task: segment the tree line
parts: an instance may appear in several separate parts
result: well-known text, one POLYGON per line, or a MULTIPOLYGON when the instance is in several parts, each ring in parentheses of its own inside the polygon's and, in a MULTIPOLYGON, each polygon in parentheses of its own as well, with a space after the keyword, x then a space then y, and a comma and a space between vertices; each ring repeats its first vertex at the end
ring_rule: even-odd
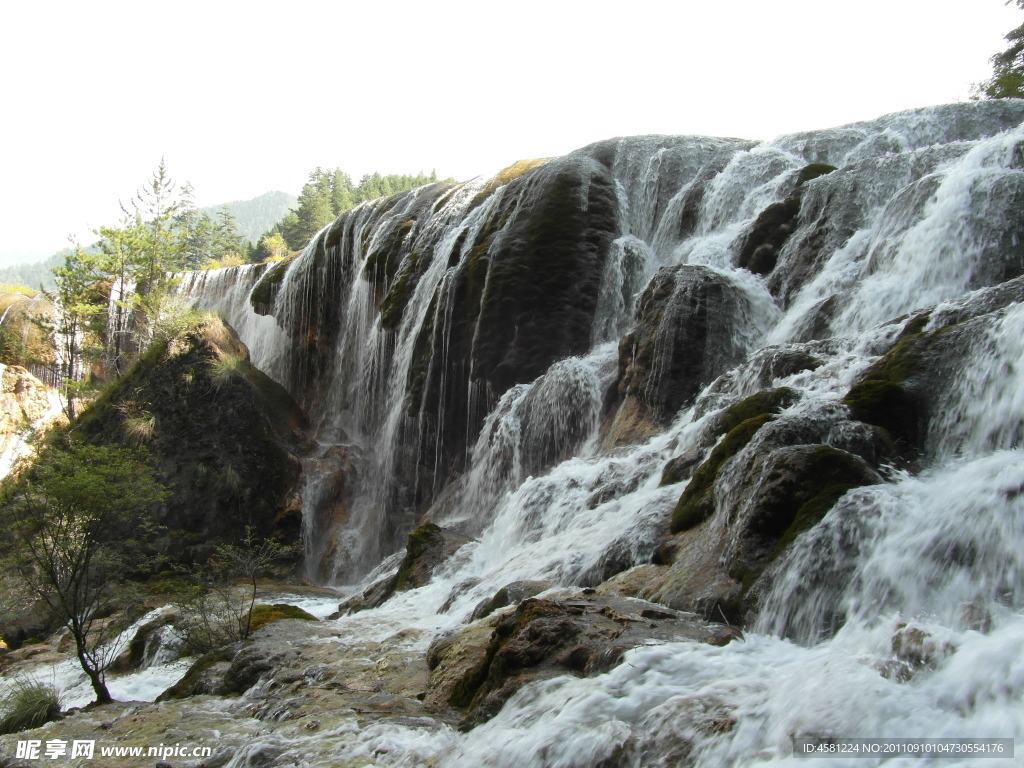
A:
POLYGON ((454 179, 439 179, 435 170, 429 175, 382 175, 376 172, 364 175, 358 184, 354 184, 350 175, 338 168, 331 170, 318 167, 311 173, 298 198, 298 206, 261 237, 249 260, 256 261, 279 258, 302 249, 317 233, 340 215, 363 202, 400 193, 431 183, 454 183, 454 179))

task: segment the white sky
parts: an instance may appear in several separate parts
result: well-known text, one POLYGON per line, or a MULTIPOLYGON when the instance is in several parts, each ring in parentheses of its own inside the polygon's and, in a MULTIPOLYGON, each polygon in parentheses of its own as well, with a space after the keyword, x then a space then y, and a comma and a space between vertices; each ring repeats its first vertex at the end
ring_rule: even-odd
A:
POLYGON ((119 221, 118 199, 127 201, 164 156, 175 180, 192 182, 200 206, 245 199, 274 189, 297 193, 314 166, 341 167, 352 174, 429 172, 464 179, 497 170, 521 158, 559 155, 605 137, 646 133, 701 134, 761 138, 875 117, 902 109, 960 100, 991 71, 987 58, 1004 47, 1003 35, 1021 22, 1020 10, 999 0, 640 0, 521 0, 501 6, 481 0, 402 0, 268 3, 262 0, 175 0, 163 3, 55 0, 6 4, 0 34, 0 256, 18 251, 47 255, 67 245, 68 235, 92 243, 90 229, 119 221))

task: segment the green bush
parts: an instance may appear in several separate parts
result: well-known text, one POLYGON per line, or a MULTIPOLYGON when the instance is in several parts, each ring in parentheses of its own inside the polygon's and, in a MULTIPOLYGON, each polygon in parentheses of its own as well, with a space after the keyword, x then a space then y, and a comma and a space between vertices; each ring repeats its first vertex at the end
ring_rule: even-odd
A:
POLYGON ((61 694, 55 685, 27 677, 14 677, 9 688, 0 698, 0 734, 8 734, 36 728, 59 717, 62 709, 61 694))

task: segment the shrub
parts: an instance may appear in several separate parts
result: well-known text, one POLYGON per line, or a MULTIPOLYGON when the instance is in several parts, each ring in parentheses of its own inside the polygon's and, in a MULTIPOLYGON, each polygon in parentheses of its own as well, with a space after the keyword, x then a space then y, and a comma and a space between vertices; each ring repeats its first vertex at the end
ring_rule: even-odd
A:
POLYGON ((44 724, 59 718, 62 708, 61 694, 55 685, 27 677, 21 676, 13 679, 7 692, 0 696, 0 734, 9 734, 39 727, 44 724))

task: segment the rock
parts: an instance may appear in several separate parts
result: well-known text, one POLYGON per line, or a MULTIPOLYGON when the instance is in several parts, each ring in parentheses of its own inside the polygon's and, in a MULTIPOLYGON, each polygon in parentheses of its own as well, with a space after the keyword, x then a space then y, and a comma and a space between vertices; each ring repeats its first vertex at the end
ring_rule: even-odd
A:
POLYGON ((729 575, 743 585, 746 592, 769 563, 774 560, 799 534, 817 524, 842 495, 854 488, 883 482, 883 478, 860 457, 827 445, 798 445, 755 456, 746 467, 738 486, 739 491, 730 508, 731 528, 730 539, 723 556, 729 575))
POLYGON ((232 330, 219 319, 211 318, 165 347, 155 343, 134 368, 82 415, 76 430, 88 440, 99 443, 135 442, 147 447, 159 479, 173 492, 157 516, 170 533, 159 543, 173 559, 186 562, 206 559, 217 543, 238 542, 250 526, 257 537, 275 537, 286 542, 298 540, 301 523, 294 501, 300 474, 299 460, 288 447, 285 437, 306 424, 306 418, 288 392, 250 364, 248 351, 232 330))
POLYGON ((333 445, 318 455, 304 459, 304 475, 308 478, 321 478, 314 482, 306 482, 298 515, 307 515, 305 543, 308 548, 307 563, 317 563, 316 577, 322 583, 331 583, 335 576, 335 568, 344 562, 345 546, 343 538, 346 525, 351 521, 353 494, 359 475, 360 455, 353 446, 333 445))
POLYGON ((10 650, 19 649, 29 638, 40 638, 47 637, 58 628, 62 626, 45 602, 38 600, 33 600, 17 605, 12 605, 0 619, 0 637, 10 650))
POLYGON ((430 580, 435 569, 449 558, 464 545, 473 539, 431 523, 426 523, 409 534, 405 557, 400 565, 396 575, 394 587, 395 591, 405 591, 426 585, 430 580))
POLYGON ((660 269, 645 290, 637 307, 637 327, 620 342, 618 395, 621 402, 632 396, 647 409, 656 424, 665 425, 681 407, 690 403, 703 386, 742 360, 747 351, 743 332, 752 312, 749 296, 728 277, 703 266, 684 265, 660 269))
POLYGON ((175 614, 164 614, 140 627, 136 632, 127 649, 119 655, 110 668, 112 672, 125 672, 137 670, 143 667, 147 656, 147 647, 156 632, 169 624, 173 624, 178 618, 175 614))
POLYGON ((407 505, 423 510, 432 497, 463 470, 468 453, 466 441, 479 432, 485 413, 471 405, 470 392, 484 392, 495 401, 516 384, 533 381, 557 361, 589 350, 604 263, 618 232, 616 182, 607 168, 584 154, 555 159, 531 169, 502 186, 501 203, 490 208, 480 228, 461 246, 470 257, 458 263, 450 286, 438 291, 417 339, 409 384, 408 412, 424 424, 417 445, 409 447, 409 488, 425 489, 407 505), (444 442, 433 439, 438 433, 448 436, 444 442), (450 320, 434 323, 435 314, 450 320))
POLYGON ((333 617, 350 614, 377 607, 382 604, 394 594, 395 573, 374 582, 364 590, 348 598, 339 604, 337 614, 332 614, 333 617))
POLYGON ((426 523, 409 534, 405 555, 395 573, 378 580, 360 593, 349 598, 339 605, 339 616, 377 607, 385 602, 397 591, 406 591, 428 584, 435 569, 472 539, 449 529, 442 528, 433 523, 426 523))
MULTIPOLYGON (((854 488, 884 481, 873 467, 891 455, 877 429, 845 420, 840 406, 824 412, 775 415, 768 413, 746 419, 728 431, 693 474, 677 502, 668 535, 657 548, 654 557, 655 569, 628 573, 614 582, 613 592, 639 596, 706 616, 738 623, 755 613, 758 600, 770 584, 761 578, 766 568, 780 556, 799 534, 814 526, 844 493, 854 488)), ((720 429, 732 423, 727 411, 716 421, 720 429)), ((737 419, 748 414, 749 402, 732 414, 737 419)), ((775 394, 764 401, 775 402, 775 394)))
POLYGON ((780 250, 792 233, 796 231, 805 182, 837 170, 834 166, 823 164, 812 164, 803 168, 796 176, 796 185, 792 192, 781 202, 772 203, 760 213, 739 248, 736 265, 759 275, 768 275, 775 267, 780 250))
POLYGON ((956 649, 951 643, 937 640, 929 633, 900 621, 891 639, 891 648, 894 658, 890 661, 882 664, 879 670, 885 677, 901 682, 907 682, 920 670, 934 668, 939 661, 953 653, 956 649))
POLYGON ((523 600, 541 593, 552 586, 550 581, 542 580, 524 580, 510 583, 496 592, 494 596, 481 602, 474 610, 468 621, 476 621, 489 615, 499 609, 511 605, 517 605, 523 600))
POLYGON ((1 380, 4 399, 4 413, 9 414, 9 418, 26 423, 34 422, 47 416, 54 408, 57 391, 42 382, 23 367, 14 365, 4 367, 1 380), (11 399, 16 405, 18 413, 8 406, 11 399))
POLYGON ((221 690, 224 677, 231 665, 232 659, 239 648, 236 644, 204 655, 195 661, 183 677, 176 683, 155 698, 157 702, 186 698, 203 694, 218 694, 221 690))
POLYGON ((686 639, 704 642, 724 643, 738 636, 736 629, 702 621, 695 617, 635 599, 582 595, 564 600, 525 599, 516 610, 471 626, 439 642, 430 652, 434 663, 427 705, 436 708, 450 706, 467 711, 461 727, 472 728, 493 716, 518 689, 527 683, 566 674, 591 675, 603 673, 620 663, 625 652, 652 640, 675 641, 686 639))

